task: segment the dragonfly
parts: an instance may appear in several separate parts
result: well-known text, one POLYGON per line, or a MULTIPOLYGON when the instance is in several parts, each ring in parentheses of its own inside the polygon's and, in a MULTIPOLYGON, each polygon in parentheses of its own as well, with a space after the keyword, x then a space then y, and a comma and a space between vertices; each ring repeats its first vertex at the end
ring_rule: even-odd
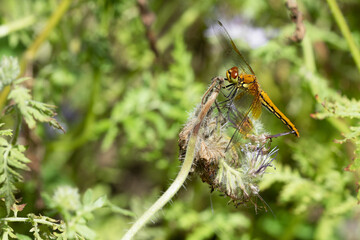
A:
POLYGON ((249 117, 251 115, 254 119, 258 119, 260 117, 263 106, 271 112, 287 126, 290 132, 281 134, 275 136, 290 134, 294 134, 297 138, 300 136, 299 132, 295 126, 285 114, 280 111, 272 101, 268 95, 260 86, 255 73, 238 49, 227 30, 219 20, 216 33, 225 51, 225 55, 230 56, 236 65, 226 71, 226 78, 223 79, 229 83, 225 88, 229 90, 229 92, 227 96, 226 105, 231 115, 228 120, 235 126, 237 132, 239 132, 245 136, 252 130, 253 126, 249 117), (250 95, 252 98, 252 102, 249 108, 243 112, 239 111, 235 105, 243 99, 246 95, 250 95))

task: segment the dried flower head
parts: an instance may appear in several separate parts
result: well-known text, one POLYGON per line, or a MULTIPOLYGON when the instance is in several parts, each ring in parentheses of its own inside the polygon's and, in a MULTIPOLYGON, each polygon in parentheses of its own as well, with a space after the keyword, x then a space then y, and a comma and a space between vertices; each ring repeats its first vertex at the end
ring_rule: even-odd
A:
MULTIPOLYGON (((196 146, 194 163, 192 167, 192 171, 198 174, 203 181, 209 184, 211 188, 219 191, 230 197, 231 201, 236 205, 250 201, 255 203, 252 198, 260 197, 258 183, 266 171, 267 168, 272 166, 272 162, 275 158, 278 149, 275 148, 270 151, 270 142, 260 121, 256 121, 251 119, 247 119, 249 127, 253 129, 251 133, 245 136, 235 129, 236 124, 227 118, 228 114, 224 111, 229 111, 230 107, 225 109, 220 107, 216 102, 209 111, 203 121, 200 129, 196 146)), ((189 118, 186 124, 179 135, 180 159, 186 155, 187 142, 196 122, 197 117, 201 109, 202 105, 198 105, 189 118)))

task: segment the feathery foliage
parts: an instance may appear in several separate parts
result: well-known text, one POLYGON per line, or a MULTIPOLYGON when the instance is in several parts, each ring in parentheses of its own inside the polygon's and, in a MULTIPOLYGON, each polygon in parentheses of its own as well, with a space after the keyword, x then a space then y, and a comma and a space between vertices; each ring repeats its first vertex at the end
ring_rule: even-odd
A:
MULTIPOLYGON (((227 205, 229 199, 208 188, 199 178, 194 176, 186 183, 187 191, 180 190, 173 203, 164 207, 162 214, 152 219, 157 223, 146 227, 136 236, 140 239, 347 239, 360 235, 358 227, 359 201, 360 136, 359 121, 359 73, 358 58, 360 33, 358 29, 360 4, 355 0, 341 1, 336 11, 336 1, 295 1, 303 16, 304 38, 299 43, 289 40, 299 26, 284 2, 259 0, 195 1, 110 1, 106 0, 82 1, 63 0, 11 1, 0 0, 0 32, 2 47, 0 53, 0 103, 1 109, 0 152, 0 191, 3 204, 0 213, 1 236, 5 238, 66 239, 118 239, 135 219, 132 212, 139 216, 168 186, 179 170, 177 136, 192 109, 201 101, 201 97, 214 76, 225 77, 225 71, 237 64, 224 54, 211 28, 218 20, 222 21, 257 75, 258 82, 275 104, 296 125, 301 137, 285 136, 273 140, 272 145, 279 148, 272 172, 265 173, 259 184, 261 196, 275 215, 261 211, 255 214, 253 207, 227 205)), ((261 120, 267 133, 278 134, 288 130, 281 121, 263 109, 261 120)))

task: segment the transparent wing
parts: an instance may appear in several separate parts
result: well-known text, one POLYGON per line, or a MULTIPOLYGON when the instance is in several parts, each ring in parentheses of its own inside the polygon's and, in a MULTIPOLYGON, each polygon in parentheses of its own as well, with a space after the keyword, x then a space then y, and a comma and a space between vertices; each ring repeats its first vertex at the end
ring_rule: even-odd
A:
POLYGON ((235 130, 229 142, 226 150, 228 150, 230 145, 235 144, 236 144, 241 141, 239 140, 242 138, 252 131, 253 127, 253 125, 250 119, 247 115, 245 115, 240 111, 239 111, 235 105, 231 104, 227 109, 227 118, 230 123, 235 130))
POLYGON ((237 66, 244 72, 248 74, 252 74, 255 75, 254 71, 252 69, 246 60, 240 52, 224 26, 219 20, 218 24, 213 27, 214 32, 218 39, 223 49, 225 55, 230 57, 236 66, 237 66))
POLYGON ((239 142, 243 138, 247 136, 253 129, 253 124, 251 120, 250 116, 255 119, 259 118, 261 113, 261 102, 259 97, 255 97, 247 92, 237 89, 234 85, 235 90, 236 90, 235 94, 236 96, 232 99, 228 99, 221 103, 220 102, 222 112, 226 117, 231 125, 231 127, 235 129, 233 134, 229 142, 227 150, 231 144, 235 144, 239 142))

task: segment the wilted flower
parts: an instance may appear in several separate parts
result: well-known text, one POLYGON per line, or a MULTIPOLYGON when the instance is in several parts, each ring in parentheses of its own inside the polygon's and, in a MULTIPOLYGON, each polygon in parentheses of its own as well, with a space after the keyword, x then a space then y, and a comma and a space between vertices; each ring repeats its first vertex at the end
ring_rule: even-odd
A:
MULTIPOLYGON (((223 111, 231 110, 232 106, 228 107, 224 110, 219 108, 219 105, 215 104, 208 112, 201 125, 196 146, 194 163, 192 167, 192 171, 198 174, 203 181, 208 183, 211 188, 219 191, 230 197, 232 202, 236 205, 250 201, 254 198, 260 197, 258 184, 268 167, 272 167, 272 162, 275 158, 278 148, 270 149, 269 140, 260 121, 256 121, 248 119, 248 127, 253 128, 252 133, 245 136, 238 132, 236 133, 239 137, 232 138, 236 125, 235 121, 230 121, 225 117, 230 115, 223 111)), ((186 153, 187 143, 190 134, 193 128, 202 105, 198 105, 189 118, 187 123, 179 135, 180 159, 183 159, 186 153)))

